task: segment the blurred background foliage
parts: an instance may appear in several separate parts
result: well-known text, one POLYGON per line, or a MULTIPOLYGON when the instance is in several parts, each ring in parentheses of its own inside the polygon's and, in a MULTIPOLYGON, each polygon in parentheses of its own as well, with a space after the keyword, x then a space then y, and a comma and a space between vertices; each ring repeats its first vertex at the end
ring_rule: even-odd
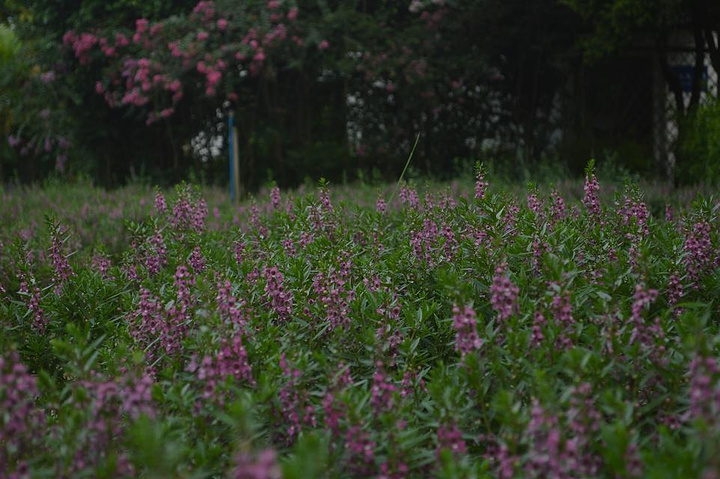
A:
POLYGON ((699 108, 695 116, 690 119, 688 127, 689 132, 682 146, 687 155, 693 161, 688 161, 688 168, 678 172, 681 181, 690 182, 698 178, 704 178, 716 180, 720 177, 720 101, 716 100, 699 108))
POLYGON ((678 167, 671 171, 653 151, 653 69, 661 67, 671 95, 679 83, 667 63, 668 39, 678 32, 688 32, 690 53, 720 69, 716 35, 720 29, 720 7, 706 0, 538 0, 531 2, 519 0, 251 0, 247 1, 3 0, 0 15, 0 125, 4 139, 0 147, 0 181, 30 183, 56 176, 88 179, 110 188, 138 178, 165 185, 187 178, 212 184, 227 184, 227 114, 234 110, 240 138, 241 179, 249 191, 271 180, 286 188, 320 176, 336 181, 396 179, 418 132, 422 136, 411 167, 418 173, 444 179, 458 175, 480 159, 516 175, 546 165, 577 175, 591 156, 641 175, 667 177, 678 182, 716 181, 720 176, 718 164, 720 118, 716 101, 699 101, 713 95, 696 80, 676 114, 681 133, 671 148, 678 167))

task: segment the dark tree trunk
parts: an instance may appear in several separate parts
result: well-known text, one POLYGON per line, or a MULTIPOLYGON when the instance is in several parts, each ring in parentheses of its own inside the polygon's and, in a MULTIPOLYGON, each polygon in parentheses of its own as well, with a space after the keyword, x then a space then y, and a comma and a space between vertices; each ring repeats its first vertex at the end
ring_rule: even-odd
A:
POLYGON ((696 111, 700 98, 703 76, 705 53, 705 41, 698 17, 699 13, 695 9, 693 12, 693 31, 695 47, 694 50, 695 57, 694 66, 694 72, 691 96, 688 107, 687 116, 692 116, 696 111))

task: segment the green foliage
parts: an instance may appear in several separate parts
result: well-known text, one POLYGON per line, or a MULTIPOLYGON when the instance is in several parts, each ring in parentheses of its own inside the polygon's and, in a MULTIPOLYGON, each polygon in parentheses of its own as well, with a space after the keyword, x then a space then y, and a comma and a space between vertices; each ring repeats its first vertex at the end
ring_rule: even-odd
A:
POLYGON ((563 4, 567 5, 581 16, 588 26, 587 31, 580 41, 583 53, 590 59, 594 60, 612 53, 616 53, 621 48, 630 45, 642 31, 653 30, 675 24, 679 15, 684 14, 685 0, 661 0, 650 2, 639 0, 559 0, 563 4))
POLYGON ((11 28, 4 24, 0 24, 0 61, 4 65, 11 60, 18 54, 20 47, 19 40, 11 28))
MULTIPOLYGON (((716 266, 719 242, 717 200, 686 189, 671 198, 661 186, 645 190, 632 182, 615 186, 602 181, 601 163, 590 162, 587 171, 600 177, 600 205, 577 201, 583 181, 556 184, 550 197, 544 184, 533 183, 513 194, 498 187, 484 165, 476 168, 492 186, 476 199, 472 183, 428 184, 419 191, 406 183, 384 211, 376 210, 377 188, 337 186, 325 179, 308 192, 267 191, 239 208, 217 190, 180 185, 173 193, 139 186, 113 192, 61 185, 3 193, 7 205, 0 213, 0 394, 0 465, 10 473, 28 468, 32 476, 84 476, 212 477, 262 471, 269 477, 365 477, 385 474, 403 477, 590 477, 700 477, 717 466, 720 325, 717 320, 720 279, 716 266), (674 208, 670 219, 646 209, 650 200, 674 208)), ((387 199, 396 184, 389 184, 379 194, 387 199)))
MULTIPOLYGON (((412 170, 435 175, 448 175, 454 158, 476 156, 485 137, 509 143, 506 149, 515 150, 520 129, 532 129, 540 116, 549 116, 562 78, 559 67, 545 59, 573 48, 573 29, 576 23, 571 11, 551 0, 532 3, 475 1, 281 2, 275 12, 265 0, 246 2, 215 1, 212 18, 201 21, 193 12, 193 3, 119 0, 75 3, 40 0, 21 2, 6 0, 4 5, 36 71, 13 102, 13 134, 23 141, 15 150, 2 153, 6 176, 28 182, 52 175, 87 176, 104 185, 114 185, 141 173, 165 184, 189 177, 189 170, 211 182, 226 182, 226 155, 210 146, 212 139, 228 135, 221 117, 234 108, 240 131, 241 179, 250 190, 263 184, 268 168, 279 185, 296 185, 306 176, 327 175, 338 181, 345 176, 377 174, 385 180, 394 180, 418 132, 423 133, 412 170), (168 91, 141 90, 148 103, 120 101, 135 88, 116 84, 118 79, 130 77, 125 62, 149 59, 164 70, 152 72, 181 82, 183 98, 170 101, 168 91), (249 47, 248 31, 263 36, 282 23, 284 29, 275 44, 261 45, 266 60, 254 60, 256 52, 249 47), (212 67, 217 60, 225 62, 221 84, 208 90, 205 77, 196 67, 200 60, 212 67), (115 45, 118 34, 132 39, 138 19, 147 19, 154 33, 125 47, 115 45), (53 148, 59 137, 73 141, 69 152, 53 148), (97 87, 118 95, 112 102, 95 92, 97 87), (170 53, 170 43, 178 44, 184 58, 170 53), (56 77, 50 86, 39 80, 51 73, 56 77), (295 21, 286 17, 292 8, 300 9, 295 21), (513 28, 498 28, 511 17, 513 28), (114 51, 110 54, 98 43, 100 39, 114 51), (227 21, 227 27, 216 27, 219 19, 227 21), (86 39, 76 43, 71 32, 86 39), (200 33, 209 35, 205 41, 196 40, 200 33)), ((549 144, 544 134, 524 136, 528 163, 532 163, 549 144)))
POLYGON ((686 134, 680 149, 682 167, 678 169, 678 180, 684 183, 690 183, 700 181, 712 184, 720 182, 720 100, 715 99, 699 107, 691 119, 687 120, 686 134))

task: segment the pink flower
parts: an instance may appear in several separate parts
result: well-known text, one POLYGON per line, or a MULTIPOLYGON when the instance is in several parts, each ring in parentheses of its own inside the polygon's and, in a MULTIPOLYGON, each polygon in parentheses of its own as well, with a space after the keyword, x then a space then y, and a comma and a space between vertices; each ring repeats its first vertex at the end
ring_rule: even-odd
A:
POLYGON ((373 375, 373 384, 371 390, 371 403, 375 410, 375 414, 392 409, 394 403, 393 396, 399 389, 393 384, 385 373, 382 363, 377 360, 375 373, 373 375))
POLYGON ((487 187, 490 185, 484 181, 484 175, 481 169, 477 175, 475 187, 475 199, 484 199, 486 193, 487 187))
POLYGON ((280 2, 277 0, 269 0, 267 4, 267 8, 270 10, 274 10, 279 8, 280 6, 280 2))
POLYGON ((358 426, 353 426, 347 433, 346 437, 345 448, 349 454, 349 467, 354 476, 369 477, 373 476, 372 473, 375 467, 375 458, 374 451, 376 444, 371 440, 368 432, 363 430, 358 426))
POLYGON ((331 330, 340 327, 347 327, 350 323, 350 303, 355 297, 353 289, 348 290, 346 279, 349 273, 350 264, 345 264, 346 270, 337 271, 332 267, 327 275, 321 272, 315 275, 313 282, 313 288, 317 296, 318 302, 323 308, 331 330))
POLYGON ((449 424, 451 425, 441 426, 437 432, 437 437, 438 447, 436 451, 436 457, 439 458, 440 454, 443 449, 448 449, 456 456, 464 454, 466 451, 466 444, 462 437, 462 433, 459 429, 456 424, 449 424))
POLYGON ((178 92, 181 88, 181 84, 179 80, 173 80, 167 84, 166 88, 172 92, 178 92))
MULTIPOLYGON (((0 422, 0 440, 3 444, 3 452, 0 458, 0 463, 5 471, 3 477, 29 477, 29 475, 10 473, 10 469, 13 465, 13 453, 10 452, 9 461, 5 451, 21 450, 30 445, 33 437, 41 433, 43 427, 40 409, 36 405, 36 398, 39 394, 36 377, 32 375, 21 361, 18 352, 9 351, 0 356, 0 406, 3 412, 0 422)), ((17 464, 18 470, 21 465, 17 464)))
POLYGON ((291 317, 293 305, 293 300, 292 293, 285 288, 283 276, 279 271, 277 267, 265 268, 264 273, 267 282, 265 288, 265 292, 270 301, 270 306, 277 314, 280 321, 283 322, 288 321, 291 317))
POLYGON ((564 200, 557 191, 553 189, 551 193, 552 204, 551 207, 551 217, 554 223, 555 223, 566 218, 566 206, 564 200))
POLYGON ((197 38, 199 41, 203 41, 207 39, 209 36, 209 34, 208 33, 204 31, 201 31, 197 33, 197 38))
POLYGON ((243 452, 236 454, 234 461, 234 468, 232 473, 229 477, 236 479, 279 479, 282 477, 280 467, 277 461, 277 455, 273 449, 267 449, 257 454, 250 454, 243 452))
POLYGON ((217 287, 218 291, 216 298, 218 310, 223 321, 232 324, 236 324, 242 328, 244 328, 247 321, 244 314, 243 309, 246 303, 242 300, 238 300, 235 296, 232 295, 232 285, 227 279, 223 282, 220 282, 217 287))
POLYGON ((665 207, 665 218, 667 222, 673 222, 674 220, 674 212, 673 208, 670 204, 666 204, 665 207))
POLYGON ((115 37, 115 41, 116 47, 121 47, 129 45, 129 41, 127 37, 121 33, 117 33, 115 37))
POLYGON ((685 256, 684 262, 688 273, 688 277, 693 288, 698 288, 700 276, 711 269, 715 263, 715 256, 710 234, 712 229, 711 225, 707 222, 701 221, 694 224, 691 230, 686 233, 683 249, 685 256))
POLYGON ((247 353, 242 343, 240 334, 231 339, 227 338, 222 342, 220 350, 213 355, 205 355, 198 365, 196 357, 186 369, 196 374, 197 378, 204 383, 203 399, 221 405, 225 403, 226 395, 224 387, 228 380, 235 382, 242 381, 254 387, 255 382, 252 376, 252 368, 249 363, 247 353))
POLYGON ((697 356, 690 363, 690 391, 689 395, 690 403, 690 407, 686 414, 688 420, 702 419, 710 426, 717 426, 718 411, 720 411, 720 390, 718 387, 718 375, 720 372, 720 368, 715 358, 709 357, 697 356))
POLYGON ((147 19, 141 19, 143 18, 136 20, 136 32, 138 33, 142 33, 146 31, 149 23, 147 19))
POLYGON ((318 45, 318 49, 321 51, 325 50, 325 49, 329 48, 330 45, 328 41, 326 40, 322 40, 318 45))
POLYGON ((277 187, 273 187, 270 192, 270 196, 271 202, 273 209, 278 209, 280 206, 280 189, 277 187))
POLYGON ((167 211, 167 204, 164 195, 158 191, 157 190, 155 197, 155 207, 158 213, 161 214, 165 214, 167 211))
POLYGON ((387 209, 387 204, 383 197, 378 197, 377 201, 376 202, 376 210, 381 213, 384 213, 387 209))
POLYGON ((159 231, 149 239, 146 247, 145 256, 145 265, 150 275, 153 276, 159 273, 163 266, 167 265, 167 254, 164 239, 159 231))
POLYGON ((222 31, 226 30, 228 25, 228 21, 224 19, 220 18, 222 19, 218 19, 217 24, 217 26, 220 31, 222 31))
POLYGON ((60 237, 60 230, 56 229, 51 234, 51 239, 50 256, 52 264, 54 268, 54 278, 56 281, 56 295, 59 291, 59 289, 70 277, 74 276, 74 272, 62 250, 63 244, 60 237))
POLYGON ((171 42, 167 45, 173 56, 177 58, 182 56, 182 53, 179 47, 179 43, 177 42, 171 42))
POLYGON ((29 279, 25 277, 20 284, 20 291, 23 295, 27 309, 33 314, 33 322, 32 326, 37 333, 43 334, 48 324, 48 320, 40 304, 41 296, 41 290, 36 286, 34 278, 31 275, 29 279))
POLYGON ((530 343, 530 347, 534 348, 540 345, 544 339, 544 336, 542 332, 543 326, 548 323, 540 311, 535 311, 533 318, 533 323, 531 339, 530 343))
POLYGON ((121 100, 122 103, 127 104, 131 104, 137 106, 142 106, 148 103, 149 99, 146 97, 140 94, 138 90, 131 90, 125 94, 121 100))
POLYGON ((212 70, 207 72, 206 76, 207 80, 207 86, 210 88, 214 88, 220 81, 222 77, 222 72, 212 70))
POLYGON ((456 331, 455 344, 455 350, 461 353, 463 360, 467 354, 479 349, 482 345, 482 340, 478 337, 477 328, 476 313, 472 308, 465 306, 461 309, 457 306, 453 307, 454 319, 453 325, 456 331))
POLYGON ((289 10, 289 11, 287 15, 287 19, 290 21, 294 21, 298 18, 299 12, 298 8, 294 7, 289 10))
POLYGON ((63 44, 68 46, 75 42, 77 38, 77 36, 74 31, 75 30, 71 30, 66 32, 63 36, 63 44))
POLYGON ((586 181, 584 187, 585 196, 583 197, 582 202, 586 207, 589 213, 594 216, 599 216, 601 213, 601 209, 599 201, 598 194, 600 187, 596 177, 593 173, 592 176, 586 174, 586 181))
POLYGON ((541 212, 542 207, 542 203, 539 198, 537 194, 533 192, 528 195, 526 201, 527 199, 527 204, 529 209, 533 212, 539 215, 541 212))
POLYGON ((98 39, 93 34, 87 33, 83 33, 80 37, 74 36, 70 37, 72 40, 72 44, 76 57, 84 64, 88 62, 90 58, 85 54, 97 43, 98 39))
POLYGON ((253 61, 259 62, 263 62, 265 59, 265 54, 261 51, 257 52, 253 58, 253 61))
POLYGON ((681 300, 684 295, 684 287, 677 274, 673 273, 670 277, 668 281, 668 286, 667 290, 668 298, 668 304, 672 306, 676 304, 681 300))
POLYGON ((506 275, 506 265, 501 265, 496 268, 493 283, 490 289, 491 297, 490 301, 494 309, 497 313, 498 322, 502 323, 508 320, 514 314, 518 313, 518 304, 517 300, 519 292, 519 288, 514 285, 506 275))
POLYGON ((193 251, 190 258, 189 262, 193 270, 197 272, 203 272, 206 268, 206 262, 202 254, 200 247, 196 246, 193 251))
MULTIPOLYGON (((238 265, 242 265, 244 260, 247 247, 243 241, 235 241, 235 255, 236 261, 238 265)), ((259 276, 259 272, 257 272, 257 276, 259 276)))

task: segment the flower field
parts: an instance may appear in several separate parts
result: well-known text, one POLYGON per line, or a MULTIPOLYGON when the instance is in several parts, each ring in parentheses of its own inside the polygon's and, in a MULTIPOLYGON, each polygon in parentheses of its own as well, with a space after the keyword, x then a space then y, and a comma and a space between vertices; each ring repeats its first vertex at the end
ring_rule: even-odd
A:
POLYGON ((513 193, 491 186, 492 178, 480 172, 475 184, 431 185, 423 189, 406 185, 380 193, 322 186, 304 191, 282 192, 275 188, 236 208, 219 191, 180 186, 172 193, 133 188, 116 191, 5 191, 0 216, 0 477, 228 477, 232 478, 411 477, 583 478, 588 477, 720 477, 720 248, 720 203, 712 197, 687 193, 647 196, 634 185, 617 188, 611 196, 589 168, 584 186, 513 193))

